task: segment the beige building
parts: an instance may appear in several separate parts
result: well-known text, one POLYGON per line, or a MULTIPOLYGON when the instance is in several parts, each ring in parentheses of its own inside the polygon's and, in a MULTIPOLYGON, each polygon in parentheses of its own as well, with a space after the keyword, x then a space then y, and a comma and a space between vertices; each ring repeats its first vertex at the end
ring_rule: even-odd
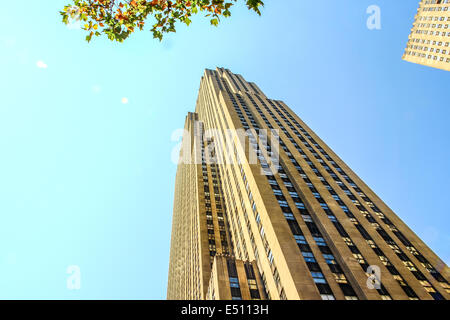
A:
POLYGON ((282 101, 270 99, 254 84, 226 69, 206 70, 202 78, 195 112, 187 115, 176 181, 167 299, 322 299, 326 300, 405 299, 437 300, 450 298, 449 269, 357 175, 282 101))
POLYGON ((258 271, 254 263, 247 262, 218 254, 214 258, 208 291, 206 295, 206 300, 261 300, 266 298, 258 271))
POLYGON ((419 6, 403 58, 405 60, 411 62, 445 70, 450 72, 450 0, 421 0, 419 6))

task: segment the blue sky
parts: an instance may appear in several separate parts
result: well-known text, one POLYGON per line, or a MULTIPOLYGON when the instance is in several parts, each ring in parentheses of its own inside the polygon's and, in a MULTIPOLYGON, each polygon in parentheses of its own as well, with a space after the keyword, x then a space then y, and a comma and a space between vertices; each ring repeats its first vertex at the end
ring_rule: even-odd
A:
POLYGON ((0 298, 67 299, 164 299, 166 292, 174 182, 176 167, 171 161, 171 150, 177 144, 171 140, 172 131, 183 127, 185 114, 194 110, 200 78, 205 68, 225 67, 257 83, 269 97, 285 101, 342 158, 446 263, 450 261, 448 200, 450 175, 447 166, 450 159, 448 126, 450 73, 405 62, 401 58, 419 0, 354 0, 330 1, 267 0, 261 18, 238 5, 234 10, 232 19, 224 20, 218 28, 209 27, 207 21, 196 18, 190 28, 183 27, 160 43, 152 39, 150 32, 140 32, 121 45, 100 38, 87 45, 82 32, 68 29, 61 24, 58 12, 68 1, 5 1, 0 12, 0 242, 0 298), (373 3, 381 8, 382 30, 366 29, 366 8, 373 3), (81 290, 67 290, 66 270, 71 264, 81 267, 81 290), (48 65, 45 69, 36 67, 38 60, 48 65), (120 102, 126 96, 128 104, 120 102))

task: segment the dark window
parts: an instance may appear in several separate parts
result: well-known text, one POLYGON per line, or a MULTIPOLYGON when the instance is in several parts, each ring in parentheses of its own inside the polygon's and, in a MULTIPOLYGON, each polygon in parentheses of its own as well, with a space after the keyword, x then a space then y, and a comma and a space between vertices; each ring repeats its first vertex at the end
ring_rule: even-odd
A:
POLYGON ((322 294, 332 294, 331 288, 330 288, 328 284, 316 283, 316 285, 321 295, 322 294))
POLYGON ((353 289, 350 284, 346 283, 340 283, 339 285, 343 292, 345 296, 356 296, 356 294, 354 290, 353 289))

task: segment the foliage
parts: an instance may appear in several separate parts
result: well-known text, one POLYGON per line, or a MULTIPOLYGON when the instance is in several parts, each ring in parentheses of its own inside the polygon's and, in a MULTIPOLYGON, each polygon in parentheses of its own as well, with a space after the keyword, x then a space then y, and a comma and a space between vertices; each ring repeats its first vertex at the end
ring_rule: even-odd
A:
MULTIPOLYGON (((187 25, 191 24, 191 16, 203 11, 209 18, 212 25, 217 26, 221 17, 231 17, 231 8, 237 0, 130 0, 126 1, 114 0, 72 0, 72 4, 66 5, 61 13, 64 23, 69 24, 76 22, 81 22, 82 28, 88 32, 86 39, 89 43, 94 36, 106 35, 110 40, 122 42, 130 36, 136 29, 143 30, 147 20, 151 15, 156 20, 152 26, 151 30, 154 38, 162 40, 164 34, 170 32, 176 32, 175 26, 177 22, 183 23, 187 25)), ((246 2, 248 9, 254 11, 260 15, 260 8, 264 5, 262 0, 241 0, 246 2)))

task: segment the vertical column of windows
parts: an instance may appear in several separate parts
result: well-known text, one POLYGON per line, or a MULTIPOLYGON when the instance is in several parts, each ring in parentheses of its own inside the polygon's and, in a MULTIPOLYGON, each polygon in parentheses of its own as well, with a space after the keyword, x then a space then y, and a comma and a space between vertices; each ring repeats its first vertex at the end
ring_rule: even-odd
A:
POLYGON ((240 287, 238 274, 235 261, 233 260, 228 260, 227 258, 227 266, 230 285, 231 294, 232 300, 242 300, 242 296, 240 287))
POLYGON ((261 298, 258 288, 256 278, 255 271, 254 273, 253 266, 249 263, 244 263, 244 267, 247 279, 247 281, 250 293, 252 300, 260 300, 261 298))
MULTIPOLYGON (((285 215, 286 220, 293 233, 294 237, 305 239, 303 245, 299 249, 304 249, 301 252, 303 258, 310 271, 311 275, 322 298, 328 300, 334 300, 335 298, 329 285, 323 274, 321 269, 314 256, 310 247, 307 243, 303 233, 299 225, 295 219, 291 219, 292 214, 292 210, 284 200, 279 201, 280 208, 285 215)), ((267 257, 272 268, 275 282, 281 286, 278 273, 272 252, 265 237, 265 233, 264 228, 261 223, 261 218, 257 210, 255 202, 251 200, 255 220, 259 228, 261 237, 266 251, 267 257)), ((253 128, 259 131, 259 127, 250 111, 240 95, 236 95, 253 128)), ((232 94, 229 94, 231 100, 235 108, 237 114, 241 121, 244 128, 250 129, 249 125, 232 94)), ((258 145, 254 135, 251 131, 247 131, 246 134, 251 145, 258 145)), ((268 175, 267 178, 271 186, 276 185, 278 190, 280 190, 278 183, 273 175, 268 175)), ((268 164, 266 159, 259 159, 263 168, 268 164)), ((282 299, 285 295, 283 288, 279 288, 280 296, 282 299)), ((259 157, 263 157, 264 156, 261 150, 255 150, 259 157)), ((270 146, 264 145, 266 151, 270 152, 270 146)), ((245 175, 243 172, 243 168, 240 169, 245 178, 245 175)), ((281 197, 284 197, 281 191, 281 197)), ((265 168, 269 170, 271 168, 265 168)))
MULTIPOLYGON (((365 272, 367 270, 368 264, 357 247, 353 243, 349 236, 326 204, 323 199, 314 187, 302 169, 286 146, 283 141, 280 141, 280 146, 286 153, 294 166, 299 172, 302 177, 310 188, 314 196, 319 202, 321 206, 327 213, 328 218, 332 221, 335 226, 352 252, 355 259, 359 262, 365 272)), ((287 132, 281 123, 263 101, 258 97, 257 97, 269 113, 286 135, 287 132)), ((269 127, 269 128, 273 129, 273 127, 257 105, 251 97, 249 97, 258 112, 269 127)), ((381 287, 378 291, 383 299, 391 299, 390 295, 381 283, 381 287)), ((287 135, 289 140, 296 146, 295 140, 288 134, 287 135)), ((289 186, 295 191, 291 182, 289 186)), ((298 151, 304 155, 303 151, 298 151)), ((318 173, 317 168, 314 172, 318 173)))
MULTIPOLYGON (((398 246, 396 243, 376 221, 373 217, 350 190, 340 179, 306 140, 295 128, 288 120, 280 110, 281 109, 300 130, 336 169, 366 203, 380 218, 402 242, 410 252, 414 254, 416 257, 435 279, 439 281, 446 291, 450 293, 450 287, 447 282, 437 271, 414 247, 400 232, 394 225, 344 171, 308 133, 282 105, 276 101, 277 107, 269 99, 269 102, 273 108, 288 125, 333 179, 337 183, 359 211, 371 224, 389 246, 401 260, 408 270, 410 270, 414 276, 434 299, 439 300, 444 298, 431 284, 408 257, 398 246)), ((360 232, 364 232, 363 236, 367 234, 346 205, 342 201, 330 185, 325 180, 300 147, 296 143, 296 147, 319 178, 346 214, 357 227, 360 232)), ((394 277, 399 283, 410 298, 416 298, 417 296, 407 284, 405 280, 400 276, 398 272, 382 253, 380 249, 374 244, 373 239, 366 239, 371 247, 378 255, 383 262, 394 277)))
MULTIPOLYGON (((296 147, 297 150, 302 156, 322 182, 330 192, 333 198, 339 205, 355 226, 369 245, 398 282, 410 299, 418 299, 416 294, 403 278, 377 245, 355 217, 337 195, 336 193, 317 169, 310 159, 306 156, 305 152, 295 142, 286 129, 265 104, 262 100, 259 101, 265 106, 267 111, 270 111, 272 116, 284 133, 296 147)), ((304 171, 294 158, 294 157, 285 144, 282 141, 280 144, 282 148, 286 153, 294 165, 308 187, 323 209, 331 211, 317 189, 314 186, 304 171)), ((255 108, 260 108, 256 105, 255 103, 255 108)), ((360 253, 356 253, 359 258, 360 253)))

